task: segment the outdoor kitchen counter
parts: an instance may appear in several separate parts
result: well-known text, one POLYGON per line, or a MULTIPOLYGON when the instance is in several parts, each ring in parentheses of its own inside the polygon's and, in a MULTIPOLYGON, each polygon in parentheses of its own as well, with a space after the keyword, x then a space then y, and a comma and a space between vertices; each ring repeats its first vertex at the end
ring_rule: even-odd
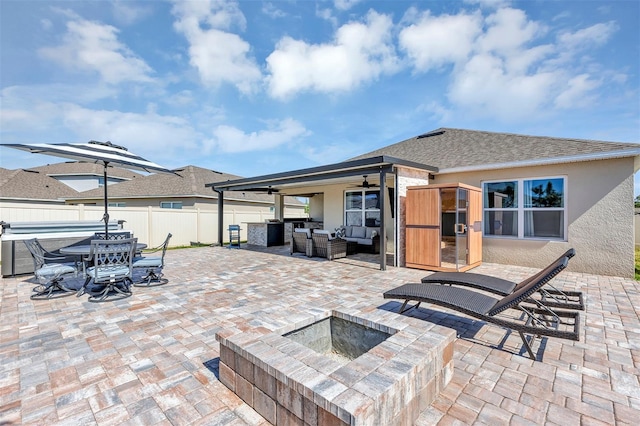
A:
POLYGON ((251 245, 263 246, 267 247, 272 246, 284 245, 284 223, 280 222, 251 222, 247 223, 247 243, 251 245))

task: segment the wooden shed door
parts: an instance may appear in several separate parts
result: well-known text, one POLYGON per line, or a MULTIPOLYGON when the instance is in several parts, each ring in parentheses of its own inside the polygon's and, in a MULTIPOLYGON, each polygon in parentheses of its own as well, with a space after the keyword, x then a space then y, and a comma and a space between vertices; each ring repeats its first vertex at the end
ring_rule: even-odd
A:
POLYGON ((408 190, 406 200, 406 260, 407 266, 440 266, 440 228, 441 224, 440 205, 440 193, 439 189, 432 189, 422 188, 414 190, 408 190))

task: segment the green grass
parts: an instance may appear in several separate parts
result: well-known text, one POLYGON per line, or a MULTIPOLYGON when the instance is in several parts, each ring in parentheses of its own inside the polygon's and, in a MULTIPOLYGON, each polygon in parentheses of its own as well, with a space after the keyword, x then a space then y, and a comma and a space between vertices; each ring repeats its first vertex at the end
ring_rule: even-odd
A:
POLYGON ((640 281, 640 248, 636 247, 635 250, 635 279, 640 281))

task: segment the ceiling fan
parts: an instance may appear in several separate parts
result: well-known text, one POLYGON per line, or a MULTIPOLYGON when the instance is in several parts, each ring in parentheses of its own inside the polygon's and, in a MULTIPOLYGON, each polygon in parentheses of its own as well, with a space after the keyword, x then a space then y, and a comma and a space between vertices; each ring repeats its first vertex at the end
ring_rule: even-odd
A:
POLYGON ((375 188, 379 187, 379 185, 374 183, 369 183, 367 180, 367 175, 363 175, 364 180, 363 180, 362 184, 358 185, 356 185, 356 187, 367 188, 375 188))

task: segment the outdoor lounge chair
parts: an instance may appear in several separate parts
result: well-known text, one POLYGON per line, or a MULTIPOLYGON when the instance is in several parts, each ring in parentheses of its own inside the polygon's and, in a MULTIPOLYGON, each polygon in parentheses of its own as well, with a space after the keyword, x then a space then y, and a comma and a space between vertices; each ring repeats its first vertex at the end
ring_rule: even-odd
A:
MULTIPOLYGON (((563 269, 554 268, 554 265, 560 260, 565 257, 569 259, 575 256, 575 251, 572 247, 563 254, 551 264, 534 275, 518 283, 487 275, 474 273, 462 272, 438 272, 422 278, 422 283, 437 283, 442 284, 464 286, 473 288, 504 296, 508 295, 528 284, 528 283, 545 275, 548 282, 563 269), (555 274, 549 274, 550 271, 555 271, 555 274)), ((547 282, 546 285, 538 290, 539 299, 546 307, 555 308, 584 310, 584 302, 582 292, 574 291, 563 291, 556 288, 547 282)))
POLYGON ((37 238, 26 240, 24 242, 33 259, 34 267, 34 274, 40 285, 33 288, 33 293, 31 299, 36 300, 53 298, 67 296, 76 292, 76 289, 69 288, 63 284, 64 276, 71 274, 77 275, 77 268, 70 263, 66 262, 66 257, 52 253, 43 248, 37 238))
POLYGON ((330 231, 322 230, 315 230, 312 235, 313 246, 312 247, 314 256, 323 257, 330 260, 347 257, 347 241, 343 239, 332 237, 330 231))
POLYGON ((295 228, 292 233, 292 236, 290 248, 290 254, 297 253, 297 252, 302 253, 311 258, 313 254, 313 242, 311 236, 311 229, 305 228, 295 228))
POLYGON ((404 301, 400 309, 400 314, 412 308, 418 308, 421 302, 429 303, 451 309, 487 322, 513 330, 518 332, 529 355, 532 359, 536 359, 531 347, 532 342, 528 341, 525 334, 531 335, 531 341, 537 336, 544 336, 555 337, 579 341, 580 323, 579 311, 555 311, 540 302, 535 306, 522 306, 522 302, 529 300, 531 295, 540 289, 548 279, 548 275, 557 274, 556 269, 564 269, 569 258, 565 257, 555 262, 552 270, 525 285, 512 293, 500 299, 475 291, 459 287, 447 286, 435 284, 415 283, 405 284, 383 293, 384 299, 399 299, 404 301), (508 309, 519 311, 517 318, 504 315, 508 309), (416 305, 406 308, 409 301, 417 301, 416 305))
POLYGON ((134 258, 133 265, 133 269, 142 268, 146 269, 146 275, 132 285, 137 286, 146 286, 146 287, 162 285, 168 282, 167 278, 163 278, 162 268, 164 267, 164 257, 172 234, 170 232, 163 243, 159 246, 151 249, 145 250, 144 254, 149 254, 162 252, 160 256, 147 256, 134 258))

